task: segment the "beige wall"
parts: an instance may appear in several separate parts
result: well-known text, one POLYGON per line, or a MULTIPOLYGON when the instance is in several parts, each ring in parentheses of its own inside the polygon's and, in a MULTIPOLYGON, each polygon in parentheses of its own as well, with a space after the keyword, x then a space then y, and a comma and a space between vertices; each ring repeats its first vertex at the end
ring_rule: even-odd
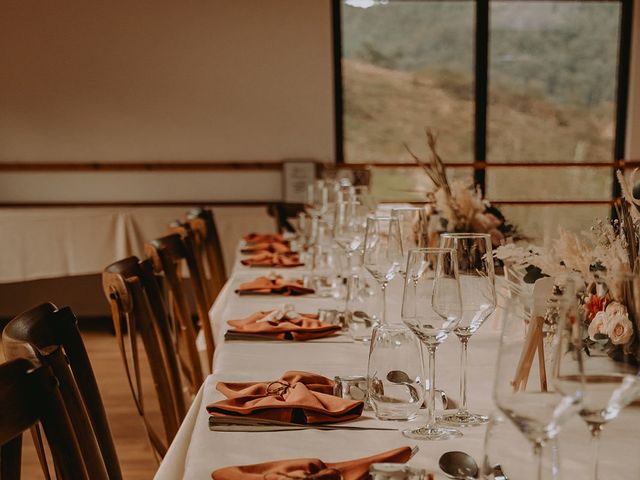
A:
POLYGON ((45 162, 144 161, 278 160, 289 157, 307 157, 329 160, 333 154, 333 105, 330 1, 322 0, 157 0, 153 2, 137 0, 85 1, 3 0, 0 21, 0 160, 45 162))
MULTIPOLYGON (((152 2, 138 0, 84 1, 4 0, 0 20, 0 162, 186 162, 271 161, 300 158, 332 161, 334 154, 333 87, 330 1, 324 0, 160 0, 152 2)), ((0 175, 0 202, 155 201, 273 201, 282 198, 279 172, 192 172, 123 173, 125 174, 80 172, 48 174, 21 172, 0 175)))

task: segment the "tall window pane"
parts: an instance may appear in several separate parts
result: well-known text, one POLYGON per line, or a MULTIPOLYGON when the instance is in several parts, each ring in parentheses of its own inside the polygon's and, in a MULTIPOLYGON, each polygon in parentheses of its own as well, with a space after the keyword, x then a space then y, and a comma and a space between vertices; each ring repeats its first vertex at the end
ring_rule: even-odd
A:
POLYGON ((418 151, 423 146, 424 129, 427 125, 436 128, 440 135, 440 152, 446 162, 467 162, 473 160, 473 74, 474 4, 466 1, 398 1, 342 0, 342 16, 344 140, 345 159, 349 162, 411 162, 403 146, 405 142, 418 151))
POLYGON ((490 71, 488 161, 511 162, 561 161, 566 162, 599 161, 608 162, 612 160, 615 129, 615 104, 620 6, 618 2, 584 2, 492 1, 490 13, 490 71))

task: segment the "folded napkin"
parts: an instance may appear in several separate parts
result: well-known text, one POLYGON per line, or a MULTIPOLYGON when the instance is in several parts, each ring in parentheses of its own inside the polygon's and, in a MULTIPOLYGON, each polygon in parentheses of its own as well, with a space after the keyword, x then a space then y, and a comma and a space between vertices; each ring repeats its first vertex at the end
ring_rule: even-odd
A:
POLYGON ((277 253, 263 252, 254 255, 251 257, 241 260, 241 263, 246 266, 263 267, 277 267, 286 268, 302 266, 305 264, 299 261, 298 255, 285 255, 277 253))
POLYGON ((329 336, 340 330, 341 326, 321 322, 316 314, 304 314, 293 311, 293 307, 287 304, 278 309, 270 311, 263 311, 257 312, 244 319, 226 321, 232 327, 227 333, 234 334, 253 335, 272 339, 301 341, 329 336))
POLYGON ((258 243, 253 243, 241 249, 241 253, 245 254, 252 253, 268 252, 284 254, 291 253, 290 247, 287 243, 277 242, 262 242, 258 243))
POLYGON ((411 447, 402 447, 375 455, 348 461, 333 463, 326 463, 319 459, 311 458, 304 458, 276 461, 251 465, 221 468, 212 472, 212 479, 217 480, 285 480, 309 478, 328 480, 363 480, 367 478, 370 466, 374 463, 406 463, 411 456, 411 447))
POLYGON ((271 277, 261 276, 251 281, 243 283, 234 291, 239 295, 252 294, 272 294, 290 296, 309 294, 314 293, 313 289, 304 287, 302 280, 296 279, 285 280, 280 276, 271 277))
POLYGON ((288 371, 278 380, 270 382, 246 383, 218 383, 216 388, 227 397, 227 399, 208 405, 207 410, 210 415, 219 417, 230 416, 247 416, 252 418, 304 424, 316 424, 344 422, 358 418, 361 414, 364 406, 363 402, 339 397, 333 395, 334 382, 326 377, 306 372, 288 371))
POLYGON ((284 239, 282 235, 277 233, 273 234, 265 234, 251 233, 246 235, 242 238, 244 242, 248 244, 263 243, 277 242, 282 243, 287 243, 284 239))

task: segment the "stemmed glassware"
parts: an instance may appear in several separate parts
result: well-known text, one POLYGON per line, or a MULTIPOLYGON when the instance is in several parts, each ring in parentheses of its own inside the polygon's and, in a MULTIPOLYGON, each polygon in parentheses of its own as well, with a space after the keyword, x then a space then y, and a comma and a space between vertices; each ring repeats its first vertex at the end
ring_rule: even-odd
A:
POLYGON ((364 239, 367 211, 365 207, 356 201, 341 201, 336 204, 334 223, 334 241, 345 251, 347 268, 352 269, 353 258, 355 253, 361 250, 364 239))
POLYGON ((456 252, 452 249, 423 248, 411 250, 408 255, 401 315, 403 321, 416 335, 428 350, 429 368, 429 394, 427 408, 427 424, 421 427, 403 431, 403 435, 412 438, 424 440, 442 440, 461 436, 461 432, 455 429, 438 425, 435 416, 435 356, 437 347, 444 341, 459 322, 462 314, 462 304, 459 281, 456 252))
POLYGON ((329 196, 329 190, 324 180, 316 180, 308 185, 307 186, 307 191, 306 208, 310 215, 317 217, 323 215, 328 208, 329 196))
POLYGON ((580 324, 576 320, 574 286, 569 282, 561 288, 556 285, 541 294, 538 284, 533 299, 518 296, 506 299, 504 323, 499 350, 494 389, 494 400, 499 409, 521 432, 532 445, 537 464, 537 479, 558 478, 559 472, 558 452, 554 451, 549 473, 544 470, 544 447, 549 443, 554 443, 562 425, 579 410, 583 392, 582 381, 582 353, 579 347, 581 334, 580 324))
POLYGON ((635 399, 640 390, 638 341, 633 339, 634 324, 640 317, 640 274, 621 273, 607 275, 608 283, 601 281, 593 285, 594 291, 589 302, 580 309, 581 324, 590 326, 583 336, 583 347, 588 354, 582 357, 583 366, 584 398, 580 416, 587 424, 592 437, 591 476, 593 480, 598 480, 599 439, 605 424, 617 417, 621 410, 635 399), (594 314, 593 305, 601 300, 605 302, 606 308, 594 314))
MULTIPOLYGON (((391 210, 391 217, 399 219, 400 235, 404 255, 407 257, 410 250, 415 248, 428 247, 428 237, 429 233, 428 226, 428 218, 426 210, 421 207, 406 207, 402 208, 395 208, 391 210)), ((403 277, 405 276, 405 268, 407 264, 405 260, 402 266, 400 272, 403 277)))
POLYGON ((401 266, 403 258, 398 219, 387 217, 367 217, 363 251, 363 265, 381 286, 382 300, 381 324, 386 322, 386 291, 388 283, 395 277, 401 266))
POLYGON ((470 233, 443 233, 440 238, 440 248, 452 248, 456 251, 462 300, 462 319, 454 330, 461 343, 460 373, 460 408, 455 412, 443 415, 438 420, 444 424, 463 427, 476 426, 488 422, 488 417, 480 414, 470 413, 468 409, 467 388, 467 357, 468 343, 472 335, 479 329, 490 314, 496 309, 496 298, 494 270, 491 239, 488 234, 470 233))

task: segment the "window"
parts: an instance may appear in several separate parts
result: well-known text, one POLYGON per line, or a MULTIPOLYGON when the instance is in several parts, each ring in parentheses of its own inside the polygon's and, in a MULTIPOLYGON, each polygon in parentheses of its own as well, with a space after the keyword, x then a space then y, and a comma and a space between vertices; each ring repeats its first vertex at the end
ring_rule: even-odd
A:
POLYGON ((589 1, 355 0, 333 0, 337 48, 337 111, 342 117, 337 123, 338 162, 371 164, 374 192, 384 200, 422 200, 429 187, 424 174, 413 165, 404 144, 423 157, 427 155, 424 139, 425 125, 438 131, 438 149, 451 175, 473 177, 491 200, 503 208, 508 218, 537 240, 555 231, 559 222, 575 230, 586 229, 596 216, 607 216, 616 188, 612 173, 624 155, 624 119, 626 114, 631 12, 630 0, 589 1))

